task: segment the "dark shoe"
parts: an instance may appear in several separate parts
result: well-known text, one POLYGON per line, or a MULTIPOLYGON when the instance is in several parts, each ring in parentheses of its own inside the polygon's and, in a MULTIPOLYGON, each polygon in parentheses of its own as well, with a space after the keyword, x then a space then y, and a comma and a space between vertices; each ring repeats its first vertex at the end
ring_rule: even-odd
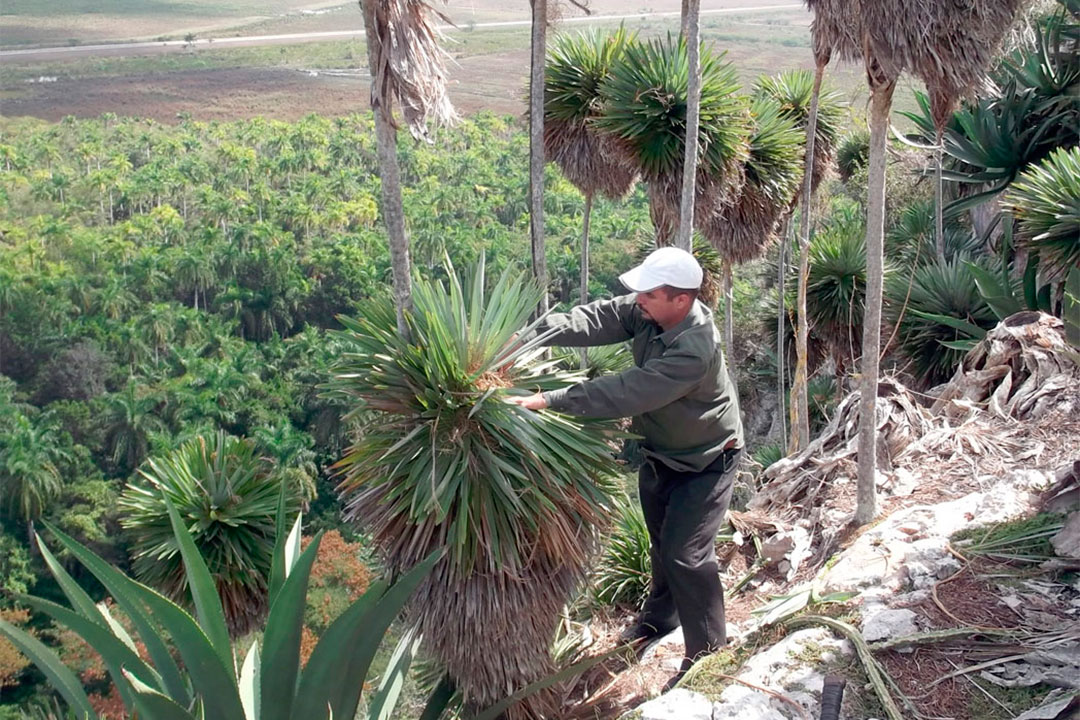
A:
POLYGON ((693 665, 693 664, 689 659, 684 658, 678 672, 665 683, 661 690, 661 694, 665 694, 673 689, 682 681, 693 665))
POLYGON ((673 631, 675 628, 660 629, 646 622, 638 622, 627 628, 619 637, 619 644, 631 644, 635 645, 642 644, 646 645, 663 637, 673 631))

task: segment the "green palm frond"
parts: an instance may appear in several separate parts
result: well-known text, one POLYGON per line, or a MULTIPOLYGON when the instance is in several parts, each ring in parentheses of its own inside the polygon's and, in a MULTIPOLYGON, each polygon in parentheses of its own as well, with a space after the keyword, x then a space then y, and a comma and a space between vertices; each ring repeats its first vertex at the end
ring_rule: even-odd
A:
MULTIPOLYGON (((781 116, 791 120, 804 136, 809 120, 815 73, 809 70, 797 69, 787 71, 771 76, 763 76, 755 83, 754 96, 772 98, 779 106, 781 116)), ((845 105, 839 93, 824 86, 819 93, 817 122, 816 120, 813 174, 813 183, 816 188, 832 158, 844 117, 845 105)))
MULTIPOLYGON (((936 258, 936 246, 934 240, 934 208, 932 199, 915 201, 901 210, 897 220, 889 229, 886 236, 886 253, 889 257, 902 262, 924 264, 936 258)), ((949 259, 974 256, 982 251, 983 244, 972 230, 955 218, 945 224, 945 257, 949 259)))
POLYGON ((914 273, 896 273, 886 279, 884 314, 890 325, 897 328, 897 347, 900 353, 911 360, 915 377, 926 388, 948 379, 967 351, 965 342, 978 340, 999 321, 981 294, 966 258, 960 257, 945 262, 935 261, 914 269, 914 273))
POLYGON ((620 27, 615 33, 603 34, 596 30, 574 35, 565 34, 557 36, 546 61, 544 99, 545 116, 544 131, 545 150, 548 157, 560 167, 567 179, 587 195, 598 191, 611 198, 621 197, 629 191, 637 177, 637 170, 611 147, 611 140, 592 127, 589 121, 601 113, 600 87, 609 75, 613 64, 620 58, 627 44, 634 41, 634 34, 620 27))
MULTIPOLYGON (((607 374, 619 373, 633 366, 633 356, 628 344, 623 343, 609 345, 597 346, 586 348, 586 360, 584 370, 589 379, 607 374)), ((561 361, 562 367, 569 371, 580 366, 581 362, 581 348, 556 348, 553 355, 561 361)))
POLYGON ((636 34, 621 27, 613 33, 602 33, 596 29, 576 34, 561 34, 556 37, 549 51, 545 68, 545 120, 584 121, 600 114, 602 103, 600 95, 600 87, 610 74, 612 66, 621 56, 628 43, 636 42, 636 34))
MULTIPOLYGON (((274 544, 276 514, 283 481, 270 460, 258 456, 252 441, 220 433, 210 437, 197 437, 166 456, 149 459, 139 473, 142 479, 128 485, 120 499, 123 526, 133 537, 133 569, 138 578, 181 603, 187 594, 187 580, 164 498, 171 500, 190 530, 216 581, 231 633, 240 635, 258 622, 266 608, 268 579, 274 544)), ((291 513, 299 508, 298 488, 287 488, 291 513)))
POLYGON ((750 139, 750 153, 746 165, 746 182, 759 190, 771 203, 782 206, 788 204, 797 192, 803 169, 804 137, 793 117, 784 111, 776 101, 765 98, 755 98, 752 103, 753 130, 750 139))
POLYGON ((1024 172, 1012 186, 1005 199, 1005 205, 1012 208, 1019 221, 1022 241, 1031 251, 1039 253, 1042 267, 1054 277, 1062 277, 1072 269, 1080 266, 1080 146, 1056 149, 1043 161, 1024 172))
POLYGON ((776 462, 785 457, 785 449, 781 443, 769 443, 758 447, 751 455, 753 462, 760 467, 759 474, 776 462))
POLYGON ((640 609, 649 593, 651 576, 650 540, 643 513, 639 504, 623 497, 618 506, 615 524, 592 579, 592 594, 596 601, 602 605, 623 606, 636 610, 640 609))
POLYGON ((827 225, 813 236, 809 249, 809 273, 807 287, 807 310, 809 321, 816 335, 827 344, 841 371, 858 356, 861 343, 866 284, 865 222, 861 214, 836 212, 827 225))

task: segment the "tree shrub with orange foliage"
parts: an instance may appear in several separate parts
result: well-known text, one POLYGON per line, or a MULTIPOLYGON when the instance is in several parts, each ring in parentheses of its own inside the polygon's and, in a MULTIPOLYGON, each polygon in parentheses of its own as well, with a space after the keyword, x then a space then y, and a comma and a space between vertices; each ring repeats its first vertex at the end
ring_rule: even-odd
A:
MULTIPOLYGON (((31 663, 16 647, 5 638, 0 635, 0 689, 17 685, 21 674, 31 663)), ((29 619, 29 611, 17 608, 0 609, 0 619, 19 627, 23 627, 29 619)))
MULTIPOLYGON (((305 625, 312 633, 311 645, 334 620, 350 605, 365 592, 371 582, 372 572, 360 559, 362 548, 361 543, 348 543, 336 529, 324 533, 313 567, 309 583, 305 616, 305 625)), ((302 539, 302 547, 306 548, 312 539, 307 537, 302 539)))

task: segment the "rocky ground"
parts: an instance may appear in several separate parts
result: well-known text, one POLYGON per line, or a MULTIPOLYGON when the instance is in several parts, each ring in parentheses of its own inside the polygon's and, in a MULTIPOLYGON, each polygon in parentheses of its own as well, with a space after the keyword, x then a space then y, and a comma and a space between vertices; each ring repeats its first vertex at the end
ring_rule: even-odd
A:
MULTIPOLYGON (((675 672, 683 648, 678 630, 634 662, 617 656, 588 671, 571 693, 566 718, 639 718, 643 720, 815 720, 822 716, 821 695, 826 676, 848 683, 840 718, 920 718, 1058 720, 1080 716, 1080 363, 1065 342, 1060 321, 1030 312, 1008 319, 969 355, 950 383, 923 396, 890 379, 879 387, 880 518, 869 526, 853 526, 858 394, 843 400, 830 424, 805 452, 774 464, 746 510, 730 515, 742 545, 721 547, 727 587, 742 586, 728 598, 730 647, 698 664, 677 689, 659 697, 659 689, 675 672)), ((610 650, 629 617, 597 619, 589 629, 591 656, 610 650)))

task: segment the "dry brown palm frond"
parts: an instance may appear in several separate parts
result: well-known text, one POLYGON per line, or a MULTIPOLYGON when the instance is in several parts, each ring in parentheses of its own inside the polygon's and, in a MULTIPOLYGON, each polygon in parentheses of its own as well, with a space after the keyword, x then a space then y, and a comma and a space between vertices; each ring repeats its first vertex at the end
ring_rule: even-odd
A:
POLYGON ((1080 385, 1080 367, 1072 358, 1061 320, 1045 313, 1026 311, 1009 317, 992 330, 965 358, 934 404, 933 411, 952 417, 968 412, 972 404, 986 403, 992 412, 1002 417, 1011 417, 1022 420, 1035 419, 1055 410, 1080 412, 1080 398, 1072 391, 1080 385))
POLYGON ((449 19, 422 0, 369 0, 373 5, 364 15, 372 18, 377 40, 370 54, 373 59, 371 69, 371 103, 374 110, 382 113, 393 125, 393 99, 397 97, 405 121, 414 137, 426 138, 429 125, 448 125, 458 117, 448 97, 446 61, 450 58, 440 43, 443 34, 437 29, 436 20, 451 24, 449 19))
POLYGON ((778 207, 750 184, 746 184, 738 200, 732 205, 702 222, 701 227, 702 234, 725 260, 738 265, 759 258, 775 240, 779 222, 784 208, 778 207))
POLYGON ((906 70, 920 77, 926 85, 930 96, 933 120, 941 128, 952 113, 956 102, 973 91, 982 79, 1019 13, 1032 0, 972 0, 965 2, 942 2, 938 0, 875 0, 857 3, 861 22, 871 54, 881 65, 886 74, 894 77, 906 70))
MULTIPOLYGON (((694 215, 694 225, 700 229, 716 215, 732 204, 737 197, 745 181, 745 176, 741 163, 730 163, 719 176, 708 175, 699 171, 695 186, 694 215)), ((681 168, 678 174, 648 179, 648 190, 650 205, 650 215, 658 237, 664 243, 673 237, 679 223, 681 195, 681 168)))
POLYGON ((591 129, 585 120, 564 120, 547 117, 544 126, 545 151, 548 159, 557 164, 567 179, 585 195, 601 194, 611 199, 620 199, 630 191, 637 179, 636 169, 626 161, 625 157, 615 151, 609 138, 591 129))
POLYGON ((857 0, 807 0, 807 5, 814 16, 811 26, 813 50, 817 64, 824 65, 834 58, 850 62, 862 59, 862 46, 860 35, 858 8, 860 4, 857 0))

